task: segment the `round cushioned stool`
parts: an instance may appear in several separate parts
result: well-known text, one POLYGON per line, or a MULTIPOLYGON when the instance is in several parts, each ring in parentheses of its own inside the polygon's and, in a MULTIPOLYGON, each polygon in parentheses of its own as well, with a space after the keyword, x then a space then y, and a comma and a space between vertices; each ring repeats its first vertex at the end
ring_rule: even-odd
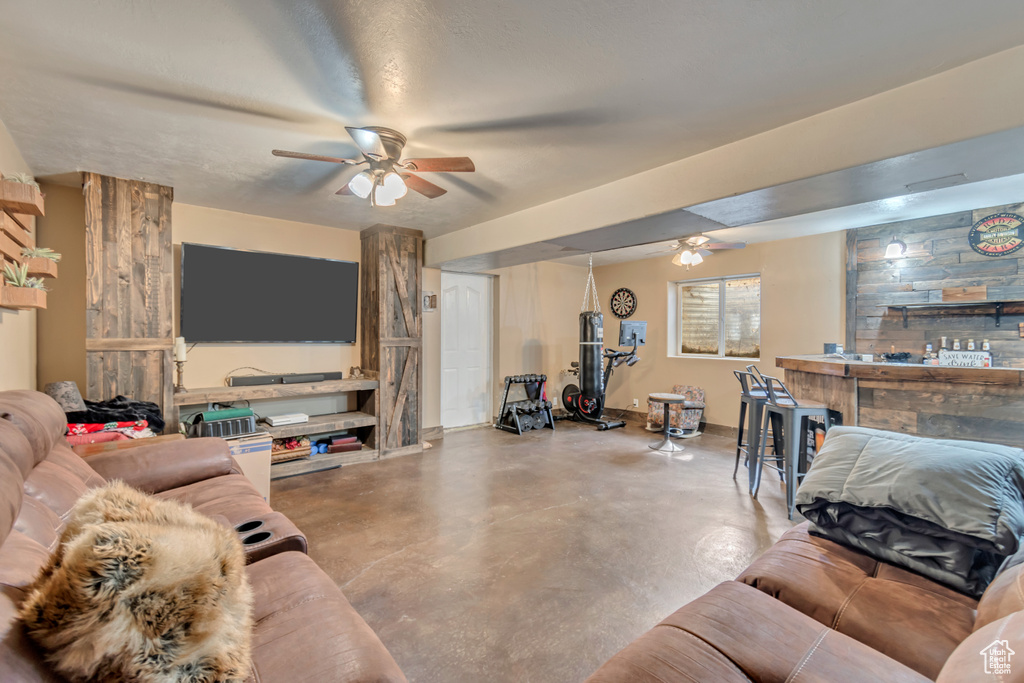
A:
POLYGON ((648 396, 650 401, 664 404, 664 417, 663 428, 664 440, 652 443, 648 446, 654 450, 669 453, 686 450, 684 448, 672 442, 671 438, 673 430, 670 425, 670 407, 673 405, 678 405, 686 403, 686 398, 682 395, 667 393, 653 393, 648 396))

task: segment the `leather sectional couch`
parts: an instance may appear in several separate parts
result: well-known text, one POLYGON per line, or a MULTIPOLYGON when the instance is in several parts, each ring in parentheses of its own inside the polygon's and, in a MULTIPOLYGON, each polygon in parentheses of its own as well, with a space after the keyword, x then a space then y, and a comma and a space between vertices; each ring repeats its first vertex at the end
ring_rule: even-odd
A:
POLYGON ((26 589, 56 547, 68 512, 82 492, 116 478, 149 493, 190 503, 197 510, 231 526, 247 528, 247 573, 255 595, 252 681, 403 682, 406 678, 376 635, 351 606, 335 584, 305 553, 305 537, 282 515, 273 511, 233 462, 225 443, 219 439, 192 439, 80 458, 64 441, 65 416, 56 403, 44 394, 28 391, 0 392, 0 681, 6 683, 62 680, 49 669, 38 649, 27 638, 15 616, 26 589))
POLYGON ((987 681, 1024 682, 1024 581, 1024 563, 1003 571, 977 601, 920 575, 874 559, 858 551, 809 534, 807 522, 790 529, 734 581, 726 582, 685 606, 619 652, 588 679, 586 683, 665 683, 698 681, 722 683, 873 682, 905 683, 987 681), (1003 676, 986 674, 986 666, 995 667, 982 652, 992 645, 1019 649, 1021 660, 1008 662, 1010 671, 1003 676))

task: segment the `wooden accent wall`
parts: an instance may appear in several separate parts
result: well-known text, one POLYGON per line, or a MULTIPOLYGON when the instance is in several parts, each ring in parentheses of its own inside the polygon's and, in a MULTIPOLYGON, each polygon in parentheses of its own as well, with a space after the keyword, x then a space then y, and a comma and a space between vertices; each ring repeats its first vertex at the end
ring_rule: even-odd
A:
POLYGON ((172 188, 149 183, 84 173, 86 244, 86 340, 87 397, 93 400, 107 400, 119 394, 159 404, 167 416, 172 410, 173 370, 172 356, 173 318, 173 265, 171 231, 172 188))
POLYGON ((422 395, 421 388, 422 338, 421 292, 423 235, 420 231, 383 225, 376 225, 361 232, 361 306, 361 367, 379 373, 379 409, 376 444, 382 457, 418 452, 422 451, 421 428, 422 395))
POLYGON ((995 367, 1024 367, 1024 340, 1018 335, 1018 323, 1024 322, 1024 305, 1007 305, 1000 327, 996 327, 990 308, 947 310, 909 310, 906 329, 899 311, 891 311, 879 305, 942 302, 942 289, 987 286, 987 299, 1024 299, 1024 250, 1005 256, 991 257, 974 252, 968 244, 967 235, 974 222, 988 215, 1001 212, 1022 213, 1024 204, 1012 204, 858 229, 849 231, 847 278, 847 350, 859 353, 885 354, 893 346, 899 351, 909 352, 919 361, 928 341, 937 349, 941 335, 960 339, 965 349, 968 338, 973 338, 979 347, 983 338, 990 339, 995 367), (885 246, 895 237, 907 243, 907 258, 889 260, 884 258, 885 246))

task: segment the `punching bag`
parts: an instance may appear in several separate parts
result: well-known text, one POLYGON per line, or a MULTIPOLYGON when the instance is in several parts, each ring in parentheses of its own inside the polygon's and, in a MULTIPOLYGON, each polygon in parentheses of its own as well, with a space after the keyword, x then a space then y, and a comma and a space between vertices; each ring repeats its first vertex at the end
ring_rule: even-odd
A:
POLYGON ((603 408, 604 390, 604 376, 602 367, 603 351, 603 313, 592 311, 584 311, 579 314, 580 328, 580 348, 579 352, 580 408, 583 413, 594 418, 600 417, 603 408))

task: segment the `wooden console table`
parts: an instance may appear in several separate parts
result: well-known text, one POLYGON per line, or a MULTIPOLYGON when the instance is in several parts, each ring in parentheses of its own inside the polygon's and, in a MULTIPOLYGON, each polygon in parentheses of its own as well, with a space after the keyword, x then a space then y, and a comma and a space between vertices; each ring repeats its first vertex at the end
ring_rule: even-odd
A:
POLYGON ((373 376, 362 379, 347 379, 305 383, 230 387, 226 386, 196 389, 174 394, 173 401, 175 407, 262 400, 295 398, 356 392, 358 410, 310 417, 309 422, 275 427, 263 424, 262 429, 275 438, 286 438, 294 436, 322 434, 358 429, 364 445, 361 451, 317 454, 304 458, 271 464, 271 480, 333 468, 347 464, 377 460, 380 456, 377 431, 379 407, 378 389, 379 381, 373 376))

